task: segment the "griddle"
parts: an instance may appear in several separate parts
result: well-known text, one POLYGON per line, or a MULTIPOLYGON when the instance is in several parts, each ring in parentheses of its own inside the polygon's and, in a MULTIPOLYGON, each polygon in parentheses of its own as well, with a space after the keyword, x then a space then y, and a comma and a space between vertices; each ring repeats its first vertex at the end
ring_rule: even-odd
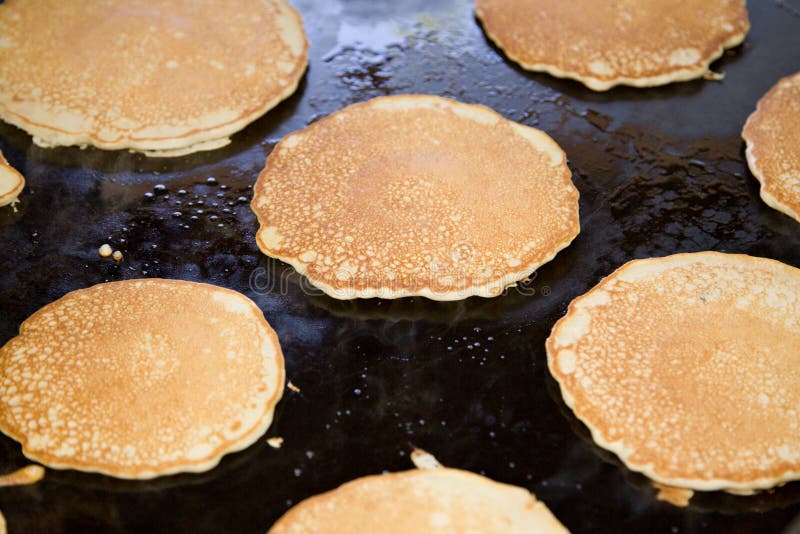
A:
MULTIPOLYGON (((304 18, 311 45, 309 70, 296 94, 236 136, 227 148, 175 159, 151 159, 128 153, 73 148, 41 149, 15 127, 0 124, 0 148, 29 181, 17 213, 0 209, 0 344, 13 337, 24 318, 69 291, 106 281, 143 277, 167 277, 208 282, 240 291, 254 299, 278 333, 286 356, 287 376, 301 391, 287 391, 266 437, 283 436, 285 445, 276 451, 262 439, 245 451, 227 456, 212 472, 133 482, 71 471, 52 471, 36 486, 0 489, 0 505, 12 532, 263 532, 293 503, 362 475, 412 468, 408 453, 414 445, 434 453, 442 463, 529 488, 574 532, 777 532, 800 528, 800 483, 748 498, 715 493, 697 495, 685 510, 656 500, 649 482, 591 443, 585 428, 566 409, 546 369, 545 338, 570 301, 627 260, 687 251, 714 250, 764 256, 800 267, 800 225, 761 202, 757 183, 745 166, 740 130, 759 97, 781 77, 800 70, 800 0, 749 2, 752 30, 745 43, 724 55, 713 67, 726 75, 722 83, 702 80, 645 90, 622 88, 595 94, 578 83, 521 71, 485 38, 467 0, 294 0, 304 18), (253 182, 278 139, 344 106, 376 96, 409 92, 430 93, 487 105, 510 119, 545 130, 565 149, 580 194, 581 234, 571 246, 537 271, 525 288, 497 298, 438 304, 424 299, 338 302, 314 291, 287 265, 261 255, 255 245, 256 220, 249 207, 253 182), (125 254, 121 264, 98 257, 97 248, 107 242, 125 254)), ((6 471, 28 464, 15 441, 0 436, 0 466, 6 471)))

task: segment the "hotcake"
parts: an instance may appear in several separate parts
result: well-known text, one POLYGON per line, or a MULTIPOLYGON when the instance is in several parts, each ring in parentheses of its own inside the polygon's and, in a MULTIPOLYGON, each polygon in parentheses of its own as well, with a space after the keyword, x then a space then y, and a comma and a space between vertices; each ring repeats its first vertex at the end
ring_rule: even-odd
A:
POLYGON ((146 279, 106 283, 70 293, 36 312, 21 325, 19 334, 0 349, 0 430, 22 444, 24 455, 51 468, 68 468, 101 473, 120 478, 143 479, 180 472, 201 472, 213 468, 224 454, 246 448, 266 432, 284 385, 283 357, 275 334, 256 305, 240 293, 210 285, 176 280, 146 279))
POLYGON ((761 197, 767 205, 800 221, 800 141, 800 72, 781 80, 765 95, 758 102, 756 111, 751 114, 744 127, 742 136, 746 142, 746 156, 749 168, 761 184, 761 197))
POLYGON ((362 532, 392 534, 430 532, 459 534, 469 532, 494 533, 563 533, 567 531, 552 514, 547 507, 524 488, 500 483, 470 472, 447 468, 415 470, 363 477, 345 484, 334 490, 306 499, 291 509, 268 530, 270 534, 298 533, 302 532, 329 533, 362 532))
POLYGON ((105 149, 127 148, 158 156, 173 156, 225 146, 231 136, 294 92, 307 64, 307 44, 300 16, 285 0, 155 0, 88 2, 56 0, 8 0, 0 5, 0 118, 30 133, 39 146, 92 145, 105 149))
POLYGON ((260 222, 256 243, 265 254, 287 262, 328 295, 341 299, 376 297, 393 298, 418 295, 438 300, 458 300, 474 295, 495 296, 549 260, 579 233, 578 198, 563 150, 544 132, 506 120, 490 109, 433 96, 405 95, 378 98, 345 108, 283 139, 274 149, 256 183, 252 207, 260 222))
POLYGON ((620 84, 641 87, 655 86, 702 77, 709 73, 709 65, 727 49, 740 44, 749 30, 749 20, 744 0, 476 0, 475 11, 487 34, 507 56, 527 70, 546 72, 556 77, 576 79, 594 91, 603 91, 620 84))
POLYGON ((596 444, 617 454, 631 470, 641 472, 660 484, 696 490, 749 490, 769 488, 800 477, 800 278, 800 269, 769 259, 712 252, 630 261, 570 304, 568 312, 555 326, 546 343, 549 369, 560 386, 564 401, 589 429, 596 444))
POLYGON ((24 177, 9 164, 0 151, 0 207, 15 203, 23 189, 25 184, 24 177))

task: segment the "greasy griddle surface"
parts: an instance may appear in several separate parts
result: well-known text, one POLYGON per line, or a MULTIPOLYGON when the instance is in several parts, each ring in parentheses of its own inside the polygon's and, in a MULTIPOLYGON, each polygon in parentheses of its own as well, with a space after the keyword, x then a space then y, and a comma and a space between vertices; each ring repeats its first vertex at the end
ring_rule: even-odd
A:
MULTIPOLYGON (((780 531, 800 513, 800 484, 791 484, 769 495, 745 498, 714 494, 697 497, 687 510, 656 501, 647 482, 592 445, 585 429, 567 411, 546 371, 544 340, 571 300, 628 259, 706 249, 754 254, 800 266, 800 225, 758 200, 758 185, 745 166, 739 130, 760 96, 780 77, 800 70, 800 1, 750 1, 752 32, 744 44, 713 65, 727 74, 724 82, 697 81, 648 90, 620 89, 597 95, 578 84, 520 70, 489 44, 472 15, 470 0, 349 1, 298 0, 312 44, 310 70, 296 95, 236 136, 229 148, 172 160, 152 160, 122 152, 38 148, 19 130, 0 124, 0 148, 29 181, 17 213, 0 209, 0 343, 11 339, 26 316, 69 291, 107 280, 154 276, 203 281, 242 291, 257 302, 279 334, 286 358, 287 376, 302 392, 287 391, 267 436, 283 436, 284 448, 275 451, 262 440, 203 475, 181 475, 138 484, 82 473, 50 471, 39 485, 0 490, 0 506, 13 532, 111 531, 262 532, 294 502, 364 474, 410 468, 408 453, 412 444, 433 452, 443 463, 532 489, 573 532, 657 529, 665 532, 780 531), (441 304, 419 299, 388 302, 339 302, 309 291, 292 269, 259 253, 254 242, 255 218, 248 206, 252 185, 269 152, 280 137, 348 104, 375 96, 407 92, 433 93, 488 105, 511 119, 546 130, 566 150, 580 195, 582 232, 574 243, 539 271, 525 291, 494 299, 441 304), (97 248, 106 241, 126 255, 121 265, 98 257, 97 248)), ((0 436, 0 467, 9 471, 26 463, 17 444, 0 436)))

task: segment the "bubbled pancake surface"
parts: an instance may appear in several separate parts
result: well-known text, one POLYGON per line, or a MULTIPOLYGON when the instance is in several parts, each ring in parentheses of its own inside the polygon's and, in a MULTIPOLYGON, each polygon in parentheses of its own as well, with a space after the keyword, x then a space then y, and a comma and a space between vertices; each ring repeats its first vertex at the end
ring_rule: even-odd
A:
POLYGON ((568 407, 588 426, 597 445, 615 452, 630 469, 641 472, 657 482, 697 490, 752 490, 769 488, 800 476, 800 269, 772 260, 742 255, 705 252, 631 261, 571 303, 567 314, 556 324, 547 342, 548 364, 568 407))
POLYGON ((283 359, 276 335, 254 303, 239 293, 205 284, 174 280, 145 279, 100 284, 73 292, 39 310, 22 324, 18 335, 0 349, 0 430, 22 443, 24 455, 49 467, 98 472, 121 478, 143 479, 184 471, 200 472, 213 468, 224 454, 247 447, 267 430, 284 385, 283 359))
POLYGON ((709 65, 727 49, 740 44, 750 28, 744 0, 476 0, 475 11, 489 37, 513 60, 528 70, 546 72, 554 76, 574 79, 597 91, 603 91, 620 84, 643 87, 661 85, 700 77, 709 72, 709 65))
POLYGON ((432 96, 406 95, 378 98, 346 108, 283 139, 273 150, 256 184, 252 206, 261 225, 256 241, 264 253, 290 263, 316 286, 335 298, 375 297, 390 298, 419 295, 438 300, 457 300, 473 295, 494 296, 550 259, 579 233, 578 198, 563 151, 545 133, 507 120, 488 108, 432 96))
POLYGON ((128 148, 156 155, 177 155, 224 146, 232 135, 294 92, 307 64, 307 44, 299 15, 285 0, 115 0, 87 2, 72 0, 8 0, 0 5, 0 118, 30 132, 39 146, 92 145, 106 149, 128 148))
POLYGON ((800 72, 781 80, 758 102, 756 111, 748 118, 742 133, 747 145, 746 156, 750 170, 761 183, 761 198, 770 206, 800 221, 800 72))
POLYGON ((453 533, 479 532, 484 533, 563 533, 568 532, 545 506, 524 488, 500 483, 466 471, 445 468, 415 470, 363 477, 347 483, 332 491, 306 499, 288 511, 270 530, 269 534, 282 534, 306 532, 327 533, 362 532, 389 534, 408 534, 424 532, 453 533))

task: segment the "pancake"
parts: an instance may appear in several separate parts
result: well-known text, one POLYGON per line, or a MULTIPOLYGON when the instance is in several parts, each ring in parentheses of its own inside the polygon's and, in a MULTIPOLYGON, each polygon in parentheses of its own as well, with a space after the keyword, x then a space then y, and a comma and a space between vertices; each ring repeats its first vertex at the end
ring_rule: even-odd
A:
POLYGON ((7 532, 6 522, 4 517, 1 511, 0 512, 0 534, 6 534, 7 532))
POLYGON ((24 187, 25 183, 24 177, 12 167, 8 163, 0 151, 0 207, 12 204, 18 201, 18 197, 24 187))
POLYGON ((92 145, 105 149, 130 149, 156 156, 173 156, 221 147, 229 142, 229 136, 245 127, 294 92, 306 68, 308 47, 299 14, 284 0, 156 0, 87 2, 56 0, 8 0, 0 5, 0 118, 34 135, 34 143, 44 147, 64 145, 92 145))
POLYGON ((800 270, 773 260, 742 255, 705 252, 631 261, 570 304, 568 312, 555 326, 546 343, 549 369, 559 385, 565 402, 590 430, 595 443, 617 454, 629 468, 668 486, 697 490, 754 490, 770 488, 800 476, 800 270))
POLYGON ((800 137, 800 72, 781 80, 758 102, 756 110, 748 119, 743 129, 742 136, 746 142, 746 156, 749 168, 761 184, 761 198, 771 207, 800 221, 800 137))
POLYGON ((545 72, 557 77, 578 80, 594 91, 605 91, 619 84, 640 87, 655 86, 698 78, 709 74, 709 65, 727 49, 740 44, 749 30, 749 20, 744 0, 476 0, 475 11, 487 34, 507 56, 527 70, 545 72))
POLYGON ((345 108, 283 139, 274 149, 256 183, 252 205, 261 226, 257 234, 258 247, 266 254, 287 262, 328 295, 339 299, 420 296, 438 300, 458 300, 474 295, 493 297, 549 260, 579 233, 578 196, 562 149, 544 132, 506 120, 490 109, 433 96, 405 95, 378 98, 345 108))
POLYGON ((129 479, 146 479, 179 472, 202 472, 213 468, 224 454, 246 448, 266 432, 284 385, 283 359, 276 335, 254 303, 237 292, 205 284, 172 280, 149 279, 106 283, 73 292, 39 310, 21 325, 20 334, 0 349, 0 431, 20 442, 27 457, 55 469, 69 468, 129 479))
POLYGON ((460 534, 467 532, 496 533, 563 533, 567 531, 545 506, 524 488, 500 483, 467 471, 445 468, 415 470, 363 477, 347 483, 332 491, 306 499, 291 509, 273 525, 268 534, 298 533, 302 532, 329 533, 362 532, 392 534, 431 532, 460 534))

